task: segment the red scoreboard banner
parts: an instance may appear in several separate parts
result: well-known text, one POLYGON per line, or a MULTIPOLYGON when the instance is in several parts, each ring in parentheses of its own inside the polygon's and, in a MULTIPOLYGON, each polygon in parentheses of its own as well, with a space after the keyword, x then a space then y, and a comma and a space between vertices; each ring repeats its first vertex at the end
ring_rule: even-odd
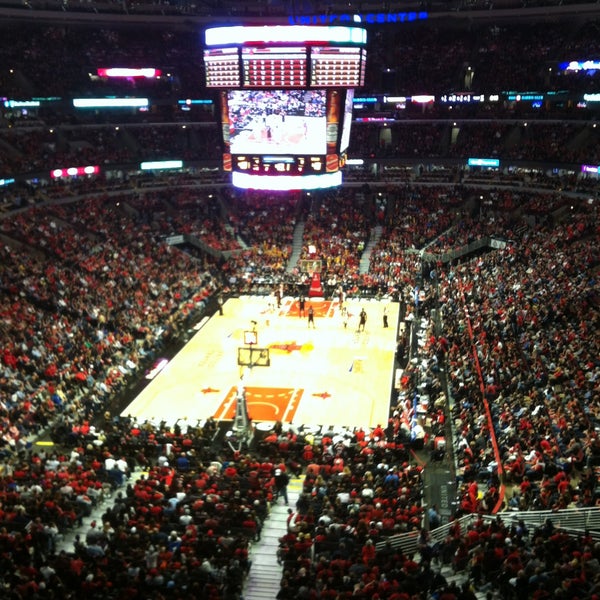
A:
POLYGON ((306 65, 306 50, 297 48, 277 48, 269 47, 261 48, 251 47, 242 49, 243 83, 244 87, 256 87, 260 88, 269 87, 303 87, 307 86, 306 65))

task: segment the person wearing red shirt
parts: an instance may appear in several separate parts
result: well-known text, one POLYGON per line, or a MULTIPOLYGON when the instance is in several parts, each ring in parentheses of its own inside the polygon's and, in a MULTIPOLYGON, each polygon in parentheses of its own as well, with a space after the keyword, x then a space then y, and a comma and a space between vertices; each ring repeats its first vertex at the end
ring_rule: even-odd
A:
POLYGON ((363 563, 368 566, 373 564, 375 558, 376 552, 376 547, 371 539, 367 539, 361 550, 361 555, 363 563))

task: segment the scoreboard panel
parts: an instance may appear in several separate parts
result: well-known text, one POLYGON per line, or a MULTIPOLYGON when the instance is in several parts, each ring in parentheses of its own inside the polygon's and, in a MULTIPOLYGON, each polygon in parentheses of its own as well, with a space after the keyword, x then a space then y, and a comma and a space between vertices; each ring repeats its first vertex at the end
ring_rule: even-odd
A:
POLYGON ((353 47, 319 46, 311 48, 311 72, 310 85, 318 87, 358 87, 364 85, 366 55, 364 48, 353 47))
POLYGON ((206 50, 204 55, 206 71, 206 84, 208 88, 300 88, 311 87, 318 88, 337 87, 356 88, 364 85, 366 57, 366 49, 357 47, 325 46, 286 47, 266 46, 241 47, 241 61, 239 48, 233 47, 206 50))
POLYGON ((243 87, 265 88, 307 87, 306 69, 306 50, 302 48, 268 47, 243 47, 242 52, 243 80, 243 87))
POLYGON ((366 33, 361 29, 354 27, 305 27, 301 26, 249 27, 213 27, 206 31, 207 48, 204 53, 207 87, 225 89, 255 89, 356 88, 364 85, 366 58, 366 33))
POLYGON ((283 155, 279 156, 255 156, 235 155, 232 159, 233 161, 232 166, 235 171, 244 172, 260 175, 295 175, 320 174, 326 172, 325 161, 322 155, 310 156, 287 156, 283 155))
POLYGON ((209 88, 221 88, 240 87, 241 83, 239 61, 239 57, 237 48, 213 48, 204 51, 204 60, 206 72, 206 86, 209 88))

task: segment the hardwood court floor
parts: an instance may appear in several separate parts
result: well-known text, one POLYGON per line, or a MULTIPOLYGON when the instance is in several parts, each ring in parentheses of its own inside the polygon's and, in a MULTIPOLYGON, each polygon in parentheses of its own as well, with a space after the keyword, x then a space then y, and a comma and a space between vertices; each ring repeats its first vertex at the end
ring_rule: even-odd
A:
POLYGON ((219 420, 232 420, 235 414, 235 400, 239 386, 245 388, 249 416, 255 423, 278 421, 296 424, 370 427, 387 422, 391 387, 394 379, 394 354, 396 346, 398 304, 368 300, 347 300, 348 320, 345 329, 338 301, 306 300, 306 311, 311 304, 315 311, 315 329, 308 328, 308 318, 299 316, 297 300, 284 298, 280 310, 273 306, 267 297, 246 297, 227 300, 223 315, 216 314, 205 322, 186 345, 148 384, 122 414, 171 424, 180 419, 187 419, 192 423, 212 416, 219 420), (270 366, 239 367, 237 349, 245 347, 244 332, 254 329, 257 335, 256 348, 269 348, 270 366), (364 307, 367 313, 365 332, 357 332, 359 311, 364 307), (383 328, 383 308, 387 305, 390 328, 383 328))

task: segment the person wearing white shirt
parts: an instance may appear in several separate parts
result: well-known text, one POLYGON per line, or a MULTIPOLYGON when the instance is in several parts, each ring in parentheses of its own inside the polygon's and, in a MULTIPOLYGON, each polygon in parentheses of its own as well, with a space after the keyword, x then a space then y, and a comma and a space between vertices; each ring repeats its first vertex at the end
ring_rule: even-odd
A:
POLYGON ((120 459, 116 460, 116 465, 119 470, 126 474, 129 474, 129 466, 125 458, 121 457, 120 459))

